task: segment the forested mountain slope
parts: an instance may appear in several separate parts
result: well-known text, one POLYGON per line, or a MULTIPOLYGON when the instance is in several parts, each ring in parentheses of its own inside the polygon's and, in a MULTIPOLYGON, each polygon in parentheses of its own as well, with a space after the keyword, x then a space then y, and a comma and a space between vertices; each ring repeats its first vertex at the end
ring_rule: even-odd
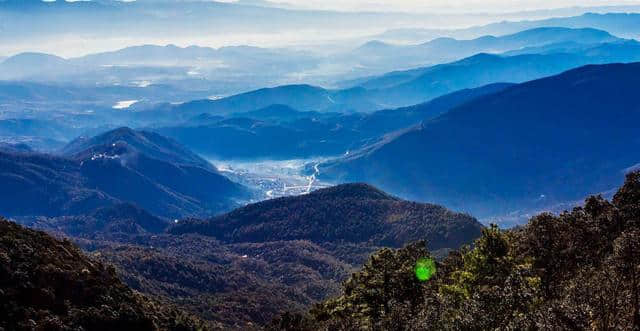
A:
POLYGON ((271 328, 281 330, 351 330, 356 329, 405 330, 428 329, 448 330, 475 329, 505 329, 516 330, 539 329, 607 330, 612 329, 636 330, 640 327, 640 223, 640 172, 635 172, 628 175, 625 183, 610 202, 598 196, 588 198, 584 206, 558 215, 540 214, 523 227, 503 232, 496 227, 486 228, 473 247, 453 252, 442 262, 435 262, 435 273, 430 279, 421 281, 417 277, 418 260, 430 258, 423 241, 398 250, 384 249, 373 255, 360 272, 354 274, 344 285, 342 295, 315 306, 307 315, 287 314, 274 321, 271 328))
POLYGON ((42 232, 27 229, 0 218, 0 328, 7 330, 195 330, 201 330, 207 326, 195 318, 171 307, 151 300, 131 290, 118 279, 112 266, 108 266, 89 258, 67 240, 63 241, 57 240, 42 232))

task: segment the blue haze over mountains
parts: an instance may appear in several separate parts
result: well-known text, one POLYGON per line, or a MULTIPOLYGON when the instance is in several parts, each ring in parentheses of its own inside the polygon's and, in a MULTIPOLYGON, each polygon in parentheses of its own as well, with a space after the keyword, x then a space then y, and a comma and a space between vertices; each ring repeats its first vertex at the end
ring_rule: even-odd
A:
POLYGON ((327 176, 337 176, 346 180, 367 181, 403 195, 439 202, 483 217, 528 208, 541 208, 567 201, 578 200, 588 192, 606 192, 612 184, 622 180, 621 174, 637 165, 636 128, 640 107, 633 95, 637 92, 639 63, 584 66, 558 75, 508 87, 497 93, 481 97, 459 106, 404 133, 372 145, 347 157, 325 163, 320 171, 327 176))
MULTIPOLYGON (((329 171, 322 171, 323 178, 330 182, 349 180, 371 181, 396 194, 420 200, 450 203, 454 199, 426 188, 414 190, 394 179, 395 170, 385 168, 383 177, 370 176, 366 170, 357 170, 358 176, 352 176, 350 168, 355 156, 372 155, 383 146, 396 141, 451 110, 524 82, 558 74, 585 65, 640 61, 640 43, 632 38, 638 30, 636 13, 587 14, 579 16, 497 23, 466 29, 390 29, 385 33, 360 38, 356 46, 329 46, 332 51, 318 52, 317 48, 236 46, 213 47, 148 44, 78 56, 64 56, 34 52, 24 52, 3 58, 0 63, 0 95, 3 101, 0 123, 0 139, 6 144, 25 144, 35 150, 29 153, 49 152, 45 159, 62 157, 81 160, 69 153, 67 143, 78 144, 77 136, 89 137, 124 126, 159 133, 208 158, 230 160, 330 158, 348 154, 345 160, 327 161, 329 171)), ((6 1, 0 4, 0 12, 10 21, 28 12, 52 19, 75 16, 85 11, 99 12, 93 34, 108 26, 114 33, 131 25, 129 15, 117 24, 107 19, 126 8, 143 14, 151 3, 90 2, 86 3, 51 3, 6 1)), ((243 16, 262 11, 305 18, 309 12, 218 3, 208 4, 189 2, 186 7, 243 16)), ((488 216, 514 211, 519 201, 499 208, 454 204, 456 208, 488 216)), ((585 191, 572 195, 549 198, 530 205, 537 208, 579 198, 585 191)), ((190 206, 187 212, 173 212, 171 216, 226 208, 234 197, 216 207, 190 206)), ((176 15, 195 15, 195 24, 203 24, 198 15, 175 9, 170 2, 160 2, 157 10, 174 11, 176 15)), ((68 26, 55 26, 69 31, 47 31, 53 34, 77 30, 89 22, 78 19, 68 26)), ((402 18, 409 25, 412 15, 371 13, 389 20, 402 18)), ((15 34, 30 38, 41 28, 36 26, 15 34)), ((325 12, 328 16, 350 17, 354 14, 325 12)), ((159 22, 150 17, 142 26, 153 26, 159 22)), ((293 21, 273 29, 285 29, 299 23, 293 21)), ((96 153, 89 147, 84 159, 96 153)), ((221 26, 231 29, 222 17, 221 26)), ((141 173, 152 171, 145 168, 135 170, 141 173)), ((370 165, 382 166, 381 160, 370 165)))
MULTIPOLYGON (((629 172, 640 168, 640 40, 640 6, 578 7, 481 15, 476 13, 345 12, 302 9, 292 5, 253 0, 236 2, 145 0, 130 2, 103 0, 68 2, 0 0, 0 226, 11 230, 11 235, 31 237, 1 218, 6 217, 25 226, 70 239, 93 259, 116 266, 114 273, 129 287, 194 315, 219 329, 250 329, 263 327, 284 310, 304 311, 317 302, 340 294, 340 285, 378 249, 385 253, 423 239, 438 260, 482 235, 490 221, 506 228, 522 225, 530 216, 542 211, 558 212, 574 207, 590 194, 609 196, 629 172)), ((50 291, 33 291, 35 297, 49 298, 50 291)))

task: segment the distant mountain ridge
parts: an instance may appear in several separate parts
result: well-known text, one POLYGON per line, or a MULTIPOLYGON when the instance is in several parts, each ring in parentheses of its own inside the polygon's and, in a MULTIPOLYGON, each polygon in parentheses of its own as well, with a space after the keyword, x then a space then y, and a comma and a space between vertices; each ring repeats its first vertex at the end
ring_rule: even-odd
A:
POLYGON ((561 72, 588 64, 604 64, 614 62, 631 62, 640 61, 640 42, 633 40, 622 40, 611 38, 614 41, 567 47, 562 44, 555 44, 549 49, 539 49, 541 54, 521 54, 517 52, 512 56, 495 54, 481 53, 454 62, 403 71, 395 71, 381 76, 365 78, 343 83, 350 88, 330 90, 310 85, 288 85, 261 89, 215 100, 198 100, 175 106, 160 106, 152 110, 162 118, 182 120, 203 113, 222 115, 256 110, 275 104, 285 105, 298 110, 325 112, 371 112, 382 109, 408 106, 428 101, 432 99, 461 89, 474 88, 493 83, 519 83, 561 73, 561 72))
MULTIPOLYGON (((183 91, 172 99, 160 94, 165 102, 182 102, 188 99, 184 95, 214 96, 233 95, 229 99, 208 106, 217 112, 250 111, 278 103, 285 104, 299 110, 350 111, 369 111, 392 107, 406 106, 428 100, 428 98, 403 102, 401 97, 390 98, 383 91, 373 96, 360 89, 313 91, 311 86, 304 87, 296 80, 286 76, 320 70, 333 64, 352 69, 342 73, 344 77, 368 76, 389 71, 451 62, 482 52, 495 54, 527 48, 532 52, 540 47, 569 42, 592 45, 615 42, 621 40, 604 31, 586 28, 546 27, 535 27, 530 30, 521 31, 510 35, 496 37, 489 35, 471 40, 457 40, 450 38, 439 38, 423 44, 408 46, 392 45, 374 41, 368 43, 350 53, 327 58, 308 52, 285 49, 238 46, 221 47, 217 49, 197 46, 179 47, 171 44, 163 46, 153 45, 143 45, 67 59, 44 53, 23 53, 9 57, 0 63, 0 78, 45 83, 53 83, 88 87, 100 86, 145 87, 157 85, 168 85, 183 91), (287 83, 289 92, 306 96, 300 100, 284 100, 286 91, 279 89, 262 89, 241 98, 234 94, 261 86, 275 86, 287 83), (252 98, 267 98, 270 102, 258 103, 252 98)), ((336 77, 313 79, 314 84, 330 84, 340 79, 336 77)), ((155 100, 157 95, 140 90, 137 95, 152 95, 155 100)), ((130 4, 109 4, 105 7, 133 6, 130 4)), ((142 100, 141 96, 117 100, 142 100)), ((482 85, 499 82, 485 80, 482 85)), ((480 85, 469 85, 461 88, 472 88, 480 85)), ((446 91, 455 91, 454 86, 446 91)), ((573 66, 588 64, 583 62, 573 66)), ((90 7, 98 4, 85 4, 90 7)), ((537 78, 530 74, 529 79, 537 78)), ((539 77, 548 73, 542 72, 539 77)))
POLYGON ((27 53, 22 53, 7 58, 0 62, 0 68, 2 71, 0 77, 5 80, 14 80, 39 78, 43 76, 68 75, 76 73, 80 68, 68 62, 64 59, 54 55, 42 53, 29 52, 27 53), (34 67, 34 64, 38 64, 38 68, 34 67))
POLYGON ((392 41, 415 42, 430 40, 444 36, 461 39, 473 39, 488 35, 500 36, 517 33, 525 30, 546 27, 561 27, 577 29, 588 28, 603 30, 622 38, 635 38, 640 32, 638 7, 633 7, 616 9, 615 8, 605 9, 605 12, 588 12, 583 14, 563 17, 559 16, 547 19, 529 20, 509 20, 461 29, 444 30, 440 29, 393 29, 372 37, 379 39, 392 41))
POLYGON ((480 53, 498 54, 521 49, 525 47, 533 48, 567 42, 576 42, 582 44, 596 44, 613 42, 621 40, 605 31, 589 28, 576 29, 561 27, 538 27, 506 35, 495 36, 491 34, 472 39, 460 40, 448 37, 440 37, 427 42, 413 45, 397 45, 374 40, 363 45, 351 52, 349 56, 356 58, 365 65, 374 67, 378 65, 391 70, 399 68, 389 68, 388 63, 401 63, 404 68, 439 64, 454 61, 480 53))
POLYGON ((142 65, 146 66, 155 64, 164 65, 198 65, 206 66, 207 62, 221 61, 225 62, 254 60, 267 60, 267 62, 278 63, 278 57, 289 57, 290 61, 293 57, 297 60, 313 61, 311 54, 301 51, 255 47, 256 46, 227 46, 216 48, 193 45, 182 47, 171 44, 165 45, 149 45, 143 45, 126 47, 118 50, 91 54, 80 57, 70 58, 69 62, 85 65, 97 66, 102 65, 142 65))
POLYGON ((404 108, 383 110, 368 114, 347 114, 303 111, 299 111, 285 105, 273 105, 254 111, 230 114, 226 117, 212 115, 205 113, 194 117, 181 124, 152 129, 181 143, 202 154, 215 159, 253 159, 258 158, 285 159, 340 155, 380 139, 388 133, 418 124, 422 121, 433 118, 448 110, 473 98, 497 92, 510 84, 493 84, 487 86, 455 92, 432 100, 426 103, 404 108))
POLYGON ((474 28, 478 34, 488 30, 509 31, 530 29, 535 27, 548 26, 559 26, 573 28, 593 28, 607 31, 617 36, 625 38, 635 38, 640 31, 640 24, 638 20, 640 13, 630 12, 614 12, 610 13, 586 13, 580 16, 552 18, 535 21, 512 22, 492 23, 480 29, 474 28))

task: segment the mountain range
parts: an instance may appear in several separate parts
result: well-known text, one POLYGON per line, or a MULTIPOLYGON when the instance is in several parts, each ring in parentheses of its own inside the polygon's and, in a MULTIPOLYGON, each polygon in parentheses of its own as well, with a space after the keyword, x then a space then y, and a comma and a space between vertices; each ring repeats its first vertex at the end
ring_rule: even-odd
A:
POLYGON ((478 222, 470 216, 453 213, 439 206, 407 202, 394 197, 365 184, 345 184, 325 189, 321 189, 304 196, 273 199, 243 207, 206 221, 185 221, 171 228, 169 232, 173 234, 196 233, 214 237, 226 242, 267 242, 285 240, 306 240, 320 244, 328 242, 362 244, 378 246, 399 247, 406 243, 421 239, 428 240, 434 250, 462 246, 471 237, 478 236, 481 227, 478 222))
MULTIPOLYGON (((79 134, 94 134, 121 126, 144 127, 174 137, 189 147, 213 156, 252 158, 268 154, 275 142, 283 145, 282 155, 273 155, 278 158, 290 155, 310 156, 315 155, 339 154, 355 149, 389 131, 368 132, 361 127, 361 115, 341 118, 335 114, 313 115, 309 113, 366 112, 415 105, 463 89, 474 88, 498 82, 518 83, 551 75, 582 65, 615 62, 631 62, 640 60, 640 43, 633 40, 618 40, 613 42, 594 44, 575 42, 552 44, 509 52, 504 55, 480 54, 451 63, 391 73, 343 83, 349 88, 332 90, 309 85, 287 85, 257 90, 214 100, 201 98, 209 94, 206 90, 196 91, 181 90, 169 85, 151 85, 144 87, 118 86, 84 87, 26 82, 5 82, 0 85, 0 95, 6 100, 4 118, 0 120, 0 140, 11 143, 28 143, 38 150, 54 151, 79 134), (273 111, 276 104, 298 110, 299 123, 282 124, 283 119, 250 113, 256 111, 273 111), (202 127, 205 122, 192 120, 203 114, 219 117, 245 117, 257 121, 206 121, 207 127, 202 127), (219 137, 226 132, 237 139, 230 140, 240 148, 226 148, 219 137), (288 137, 288 139, 263 139, 271 131, 275 137, 288 137), (194 100, 199 100, 176 104, 170 100, 194 100), (322 119, 310 121, 305 118, 322 119)), ((399 129, 414 124, 423 119, 411 122, 390 122, 389 129, 399 129)), ((603 32, 588 30, 597 35, 607 36, 603 32)))
POLYGON ((633 87, 639 83, 640 63, 585 66, 554 76, 509 87, 499 92, 474 99, 412 129, 337 160, 320 165, 321 176, 346 181, 368 181, 398 195, 440 203, 483 217, 512 212, 520 209, 543 208, 562 201, 574 201, 587 194, 607 191, 619 183, 620 174, 636 164, 639 156, 632 152, 637 141, 632 123, 638 120, 640 106, 633 87))
POLYGON ((286 49, 266 48, 246 46, 229 46, 216 49, 197 46, 179 47, 171 44, 166 46, 150 45, 133 46, 113 51, 96 53, 78 57, 64 58, 51 54, 31 52, 20 53, 0 61, 0 79, 7 80, 72 85, 86 87, 100 86, 105 87, 115 86, 146 87, 156 85, 170 85, 189 91, 213 90, 210 95, 238 92, 242 89, 273 84, 284 77, 288 72, 312 70, 321 59, 313 53, 286 49))
POLYGON ((372 38, 390 42, 412 43, 429 41, 436 38, 443 37, 462 39, 470 39, 479 38, 485 35, 501 36, 520 32, 526 30, 544 27, 561 27, 578 29, 591 28, 607 31, 618 37, 627 38, 635 38, 640 32, 638 21, 639 15, 636 8, 622 8, 618 10, 610 8, 602 12, 588 12, 577 15, 557 15, 550 18, 526 20, 505 20, 484 25, 478 25, 467 28, 457 29, 432 29, 410 28, 391 29, 383 33, 370 37, 372 38))
MULTIPOLYGON (((451 38, 438 38, 418 45, 396 45, 373 40, 351 51, 335 51, 328 54, 284 48, 264 48, 249 46, 230 46, 217 48, 194 46, 181 47, 174 45, 142 45, 126 47, 115 51, 100 52, 77 57, 64 58, 51 54, 32 52, 20 53, 0 61, 0 79, 91 87, 99 86, 104 87, 116 86, 145 87, 156 85, 169 85, 192 93, 208 91, 208 96, 227 96, 262 86, 290 85, 305 82, 331 87, 345 79, 379 74, 392 70, 407 69, 450 62, 482 52, 496 54, 528 48, 530 54, 540 47, 552 48, 569 42, 587 45, 617 42, 622 40, 602 30, 586 28, 574 29, 563 27, 539 27, 504 36, 487 35, 471 40, 458 40, 451 38)), ((181 102, 188 100, 174 95, 170 102, 181 102)))
POLYGON ((308 85, 288 85, 261 89, 216 100, 198 100, 175 106, 161 106, 154 109, 164 118, 183 119, 187 115, 193 116, 205 112, 217 115, 223 115, 235 112, 246 112, 266 107, 275 104, 280 104, 304 111, 339 112, 370 112, 381 109, 408 106, 428 101, 436 97, 462 89, 478 87, 493 83, 519 83, 560 73, 566 70, 589 64, 601 64, 615 62, 632 62, 640 60, 640 43, 633 40, 616 40, 618 41, 582 45, 579 47, 567 48, 564 43, 560 45, 556 44, 558 50, 544 48, 540 50, 543 54, 517 54, 512 56, 481 53, 455 62, 403 71, 392 72, 381 76, 349 81, 341 84, 353 86, 344 89, 330 90, 308 85))
POLYGON ((0 0, 0 330, 428 330, 640 329, 640 139, 637 132, 640 119, 640 13, 640 6, 577 7, 506 13, 394 12, 397 2, 371 12, 317 10, 263 0, 96 0, 82 1, 0 0))
MULTIPOLYGON (((346 36, 328 38, 330 42, 339 41, 350 43, 350 31, 358 31, 361 35, 374 33, 378 29, 371 29, 371 22, 376 22, 382 27, 393 29, 417 26, 430 28, 487 24, 508 18, 517 19, 537 19, 544 17, 575 15, 587 12, 590 8, 576 8, 538 12, 467 14, 379 12, 342 12, 322 10, 296 10, 225 2, 203 1, 126 1, 109 0, 74 2, 61 1, 47 2, 36 0, 9 0, 0 2, 0 11, 6 24, 3 43, 13 42, 13 45, 6 45, 0 52, 32 45, 51 48, 50 43, 65 34, 67 39, 58 41, 57 47, 68 51, 78 47, 78 39, 85 41, 83 49, 98 50, 122 48, 127 42, 113 40, 112 36, 132 36, 128 42, 140 44, 145 40, 167 40, 168 35, 174 40, 206 40, 212 43, 230 44, 249 35, 262 34, 268 39, 279 35, 279 44, 299 44, 300 40, 290 35, 289 31, 298 31, 307 41, 319 36, 325 39, 329 36, 344 34, 346 36), (176 26, 173 22, 190 22, 176 26), (33 18, 32 22, 27 23, 24 18, 33 18), (310 27, 320 34, 307 31, 310 27)), ((611 12, 629 9, 613 6, 607 9, 611 12)), ((545 26, 564 26, 557 24, 545 26)), ((600 11, 604 9, 592 8, 600 11)))
POLYGON ((378 140, 386 134, 418 124, 422 121, 435 117, 460 104, 477 97, 498 91, 510 84, 492 84, 480 88, 464 90, 445 95, 423 104, 404 108, 383 110, 368 114, 347 114, 307 111, 299 111, 285 105, 273 105, 253 111, 220 116, 215 116, 205 113, 194 117, 181 124, 151 129, 176 140, 201 154, 217 159, 290 159, 340 155, 378 140))
POLYGON ((448 37, 437 38, 424 43, 412 45, 392 44, 374 40, 370 41, 354 50, 345 54, 345 61, 355 61, 361 66, 370 67, 374 69, 387 71, 402 68, 412 68, 450 62, 481 53, 501 54, 505 52, 518 50, 526 47, 531 48, 570 42, 590 45, 613 42, 621 40, 605 31, 590 28, 574 29, 559 26, 557 27, 540 27, 500 36, 488 35, 468 40, 460 40, 448 37))
POLYGON ((622 62, 634 62, 639 60, 640 43, 634 40, 597 44, 582 44, 578 47, 564 48, 557 44, 545 48, 507 53, 507 55, 498 55, 482 53, 451 63, 403 71, 392 72, 381 76, 358 81, 355 86, 367 89, 369 98, 378 103, 401 106, 423 102, 437 96, 464 88, 471 88, 498 82, 519 83, 560 73, 566 70, 589 64, 600 64, 622 62))

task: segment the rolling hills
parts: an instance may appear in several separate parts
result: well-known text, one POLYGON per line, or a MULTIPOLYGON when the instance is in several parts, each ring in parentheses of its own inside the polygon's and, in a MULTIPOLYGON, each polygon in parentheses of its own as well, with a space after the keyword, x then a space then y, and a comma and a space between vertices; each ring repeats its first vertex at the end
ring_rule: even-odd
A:
POLYGON ((640 5, 531 9, 545 6, 532 0, 459 0, 469 5, 445 1, 295 0, 155 0, 0 0, 0 331, 255 330, 322 331, 345 330, 640 330, 640 5))
POLYGON ((577 29, 587 28, 603 30, 622 38, 635 38, 640 31, 638 20, 640 16, 637 12, 637 8, 631 7, 620 7, 616 9, 610 7, 603 8, 598 12, 593 7, 581 14, 555 15, 551 18, 528 20, 509 20, 461 29, 422 29, 418 28, 412 29, 393 29, 372 37, 383 40, 407 43, 422 42, 440 37, 446 37, 462 39, 473 39, 488 35, 500 36, 512 34, 531 29, 546 27, 561 27, 577 29))

